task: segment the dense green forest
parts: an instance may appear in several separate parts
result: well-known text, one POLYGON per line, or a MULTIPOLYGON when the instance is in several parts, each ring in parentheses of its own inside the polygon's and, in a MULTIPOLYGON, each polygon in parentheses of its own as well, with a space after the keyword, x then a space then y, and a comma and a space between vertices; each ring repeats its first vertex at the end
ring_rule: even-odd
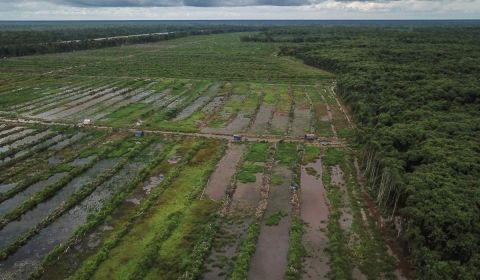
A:
POLYGON ((145 24, 133 24, 129 23, 112 25, 91 24, 67 26, 60 24, 57 26, 53 25, 45 27, 42 29, 33 29, 28 26, 22 29, 5 27, 0 26, 0 57, 10 57, 39 54, 73 51, 116 46, 127 44, 146 43, 153 42, 182 37, 190 35, 211 34, 231 32, 259 30, 259 27, 253 26, 225 25, 199 25, 193 26, 187 25, 145 24), (106 40, 93 40, 99 38, 103 38, 134 35, 145 34, 144 36, 113 38, 106 40), (154 34, 156 33, 170 33, 168 34, 154 34))
POLYGON ((243 41, 281 42, 279 54, 300 58, 307 64, 332 71, 337 74, 337 92, 349 106, 352 114, 359 126, 357 140, 361 151, 360 162, 370 181, 370 191, 397 229, 408 252, 418 278, 427 279, 480 279, 480 31, 479 27, 310 27, 272 28, 265 32, 242 37, 243 41))

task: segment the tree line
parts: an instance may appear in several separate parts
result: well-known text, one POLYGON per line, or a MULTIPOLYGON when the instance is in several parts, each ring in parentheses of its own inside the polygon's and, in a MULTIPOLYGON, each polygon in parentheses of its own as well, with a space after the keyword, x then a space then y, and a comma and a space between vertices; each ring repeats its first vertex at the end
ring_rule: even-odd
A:
POLYGON ((480 26, 424 27, 385 27, 299 27, 273 28, 261 33, 243 36, 242 41, 273 42, 280 43, 279 54, 298 57, 307 64, 334 72, 337 76, 337 92, 349 107, 359 127, 356 140, 361 147, 363 167, 370 183, 370 191, 389 217, 394 217, 404 245, 416 270, 416 277, 422 279, 480 279, 480 56, 480 26))

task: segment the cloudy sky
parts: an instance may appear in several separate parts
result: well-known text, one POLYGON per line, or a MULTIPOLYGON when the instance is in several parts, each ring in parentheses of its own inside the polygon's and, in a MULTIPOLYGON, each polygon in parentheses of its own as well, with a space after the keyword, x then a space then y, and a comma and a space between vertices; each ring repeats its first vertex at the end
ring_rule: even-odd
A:
POLYGON ((135 19, 156 19, 161 20, 184 19, 201 19, 205 20, 218 19, 480 19, 480 0, 337 0, 176 0, 0 0, 0 20, 46 20, 135 19))

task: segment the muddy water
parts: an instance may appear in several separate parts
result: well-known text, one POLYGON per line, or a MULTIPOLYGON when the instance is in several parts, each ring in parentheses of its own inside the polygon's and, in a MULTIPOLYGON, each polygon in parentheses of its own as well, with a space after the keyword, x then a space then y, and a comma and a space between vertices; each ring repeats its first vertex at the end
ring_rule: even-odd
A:
POLYGON ((43 229, 5 262, 0 265, 1 269, 10 272, 15 272, 15 279, 22 279, 34 270, 41 261, 45 255, 57 245, 66 241, 76 228, 86 223, 88 215, 93 213, 99 210, 103 204, 117 192, 122 190, 122 187, 146 164, 138 161, 133 161, 128 163, 118 172, 114 176, 98 187, 86 198, 82 202, 60 217, 47 227, 43 229), (24 263, 20 268, 14 264, 18 262, 24 263))
POLYGON ((46 119, 61 119, 70 116, 87 109, 101 102, 112 98, 119 95, 124 91, 120 90, 117 90, 113 91, 109 89, 107 94, 102 94, 96 97, 91 100, 84 102, 73 107, 54 114, 52 114, 46 117, 46 119))
MULTIPOLYGON (((55 279, 67 279, 82 263, 82 262, 97 251, 97 249, 112 231, 113 229, 123 225, 138 208, 136 206, 140 203, 147 197, 148 193, 155 188, 162 182, 164 177, 163 173, 159 173, 145 180, 142 188, 139 188, 135 191, 113 211, 111 215, 112 219, 108 219, 102 224, 97 227, 94 231, 89 234, 78 243, 71 247, 53 267, 47 267, 46 271, 42 278, 50 280, 55 279)), ((162 170, 162 172, 166 172, 166 170, 162 170)))
POLYGON ((250 130, 251 132, 260 134, 265 133, 268 131, 268 125, 271 117, 274 110, 274 106, 270 105, 268 105, 262 104, 257 114, 254 122, 250 130))
POLYGON ((47 130, 30 136, 28 136, 16 141, 9 145, 5 146, 7 150, 7 151, 13 149, 30 144, 45 138, 49 136, 52 132, 49 130, 47 130))
POLYGON ((267 208, 264 217, 266 218, 280 211, 284 212, 287 216, 282 218, 278 225, 269 226, 262 223, 256 247, 255 253, 251 261, 247 279, 272 280, 283 279, 287 268, 287 256, 289 244, 289 226, 291 218, 290 214, 291 210, 291 194, 290 185, 292 173, 287 167, 281 166, 275 166, 272 171, 272 176, 283 179, 280 185, 271 185, 267 208))
POLYGON ((0 203, 0 216, 4 215, 19 205, 24 201, 30 198, 32 195, 46 187, 56 182, 67 175, 69 173, 56 173, 50 177, 46 180, 40 181, 34 184, 33 184, 23 191, 19 193, 13 197, 0 203))
POLYGON ((203 134, 204 133, 215 133, 228 134, 241 133, 245 131, 249 124, 251 119, 247 117, 242 113, 240 113, 224 128, 211 128, 207 127, 202 129, 203 134))
POLYGON ((292 125, 292 132, 293 136, 301 137, 302 136, 306 133, 310 131, 310 116, 311 118, 310 110, 308 109, 299 108, 295 108, 294 113, 294 117, 292 125))
POLYGON ((201 111, 205 113, 212 113, 216 111, 223 103, 225 99, 225 97, 223 96, 218 96, 214 98, 208 104, 203 107, 201 111))
POLYGON ((129 89, 123 89, 116 91, 119 93, 106 100, 101 102, 97 101, 97 103, 90 107, 80 111, 67 117, 69 119, 78 121, 88 118, 93 120, 97 120, 93 117, 97 113, 111 110, 115 108, 116 104, 120 103, 121 101, 131 97, 131 94, 128 93, 129 89))
POLYGON ((230 183, 230 181, 236 170, 236 168, 243 154, 245 149, 245 145, 239 145, 230 143, 228 149, 223 157, 219 162, 214 172, 210 178, 204 192, 204 197, 214 200, 220 200, 225 197, 225 193, 230 183))
POLYGON ((340 208, 341 216, 339 222, 340 226, 342 230, 346 231, 350 229, 353 221, 353 217, 348 206, 350 203, 346 186, 344 179, 344 174, 339 165, 335 165, 337 166, 332 167, 332 171, 331 180, 333 185, 339 187, 342 194, 342 199, 344 207, 340 208))
POLYGON ((59 151, 66 147, 67 146, 78 141, 83 138, 86 134, 87 133, 80 132, 78 133, 77 133, 71 137, 59 142, 59 143, 56 144, 49 148, 49 150, 59 151))
POLYGON ((181 120, 186 118, 193 114, 196 111, 202 107, 210 99, 213 94, 215 94, 221 85, 220 83, 216 83, 211 86, 208 89, 205 93, 194 101, 184 109, 180 112, 174 120, 181 120))
POLYGON ((157 102, 157 101, 162 99, 166 97, 171 91, 171 89, 167 89, 162 92, 158 92, 151 95, 145 99, 141 101, 142 103, 149 104, 157 102))
POLYGON ((17 140, 34 131, 33 129, 24 129, 26 130, 22 130, 9 135, 5 137, 0 139, 0 145, 4 143, 17 140))
POLYGON ((141 90, 134 90, 136 91, 131 91, 127 93, 120 96, 117 96, 111 99, 118 99, 120 100, 107 108, 103 108, 99 105, 99 110, 95 110, 95 107, 93 108, 91 113, 87 115, 88 114, 83 114, 82 117, 87 117, 93 120, 94 121, 98 120, 106 116, 120 108, 128 105, 134 102, 131 97, 133 97, 141 92, 141 90))
POLYGON ((260 190, 261 192, 261 188, 263 173, 256 173, 256 181, 247 183, 237 182, 236 188, 234 194, 231 208, 233 209, 237 208, 242 209, 250 209, 255 208, 261 197, 260 190))
POLYGON ((270 131, 274 134, 285 134, 287 130, 289 119, 288 113, 276 112, 275 112, 271 121, 271 129, 270 131))
POLYGON ((70 162, 69 163, 70 166, 79 166, 84 165, 90 162, 97 157, 93 155, 91 156, 81 158, 77 158, 70 162))
MULTIPOLYGON (((49 215, 54 209, 58 207, 68 199, 68 197, 77 191, 85 184, 89 182, 106 170, 114 165, 119 159, 109 159, 100 161, 88 170, 75 178, 60 190, 51 198, 37 205, 36 207, 22 215, 19 219, 8 223, 0 232, 1 239, 0 240, 0 248, 3 249, 11 243, 17 238, 49 215)), ((2 270, 2 266, 0 263, 0 271, 2 270)))
POLYGON ((80 99, 76 97, 66 101, 67 102, 59 102, 62 104, 54 104, 57 102, 53 101, 47 108, 44 109, 50 108, 52 108, 48 110, 40 113, 32 112, 36 117, 41 118, 46 118, 51 115, 56 114, 67 109, 75 106, 82 103, 95 98, 109 91, 111 89, 103 89, 106 87, 101 87, 103 88, 93 89, 88 91, 81 95, 80 99), (50 105, 58 105, 53 108, 50 107, 50 105))
POLYGON ((244 238, 249 225, 253 220, 256 207, 261 197, 261 186, 263 177, 263 173, 256 173, 256 182, 250 183, 244 183, 238 182, 234 193, 229 211, 226 216, 222 221, 221 228, 215 238, 215 243, 209 257, 215 261, 207 264, 208 271, 203 275, 203 279, 213 280, 220 279, 226 279, 229 271, 233 265, 237 249, 244 238))
POLYGON ((64 139, 64 135, 56 135, 34 146, 24 150, 22 150, 15 154, 14 157, 15 158, 21 157, 33 151, 38 150, 43 148, 48 147, 61 141, 64 139))
POLYGON ((329 260, 329 256, 325 251, 328 241, 325 229, 326 230, 329 213, 325 189, 322 180, 322 163, 320 159, 301 168, 301 219, 307 223, 306 230, 303 236, 302 242, 307 251, 307 256, 304 262, 304 271, 302 275, 302 279, 328 279, 327 274, 330 269, 328 264, 329 260))
POLYGON ((5 192, 9 190, 14 188, 17 184, 15 183, 10 183, 6 184, 0 184, 0 193, 5 192))
MULTIPOLYGON (((14 127, 12 128, 0 131, 0 138, 3 135, 11 133, 17 131, 24 129, 24 127, 14 127)), ((3 139, 1 139, 0 142, 3 142, 3 139)))

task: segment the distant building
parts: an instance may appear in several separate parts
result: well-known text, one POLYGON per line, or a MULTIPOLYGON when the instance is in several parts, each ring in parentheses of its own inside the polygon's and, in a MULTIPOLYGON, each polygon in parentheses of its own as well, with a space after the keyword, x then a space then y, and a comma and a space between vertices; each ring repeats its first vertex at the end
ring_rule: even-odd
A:
POLYGON ((330 143, 326 140, 320 140, 319 143, 323 146, 325 146, 329 144, 330 143))
POLYGON ((82 124, 85 125, 91 125, 92 124, 91 119, 84 119, 82 124))
POLYGON ((142 137, 144 133, 142 132, 144 131, 136 130, 134 134, 136 138, 138 138, 142 137))
POLYGON ((305 140, 310 141, 315 141, 316 139, 316 138, 315 134, 311 133, 307 133, 309 134, 305 134, 305 140))
POLYGON ((236 142, 242 141, 242 136, 240 135, 235 135, 237 134, 233 135, 233 141, 236 142))

